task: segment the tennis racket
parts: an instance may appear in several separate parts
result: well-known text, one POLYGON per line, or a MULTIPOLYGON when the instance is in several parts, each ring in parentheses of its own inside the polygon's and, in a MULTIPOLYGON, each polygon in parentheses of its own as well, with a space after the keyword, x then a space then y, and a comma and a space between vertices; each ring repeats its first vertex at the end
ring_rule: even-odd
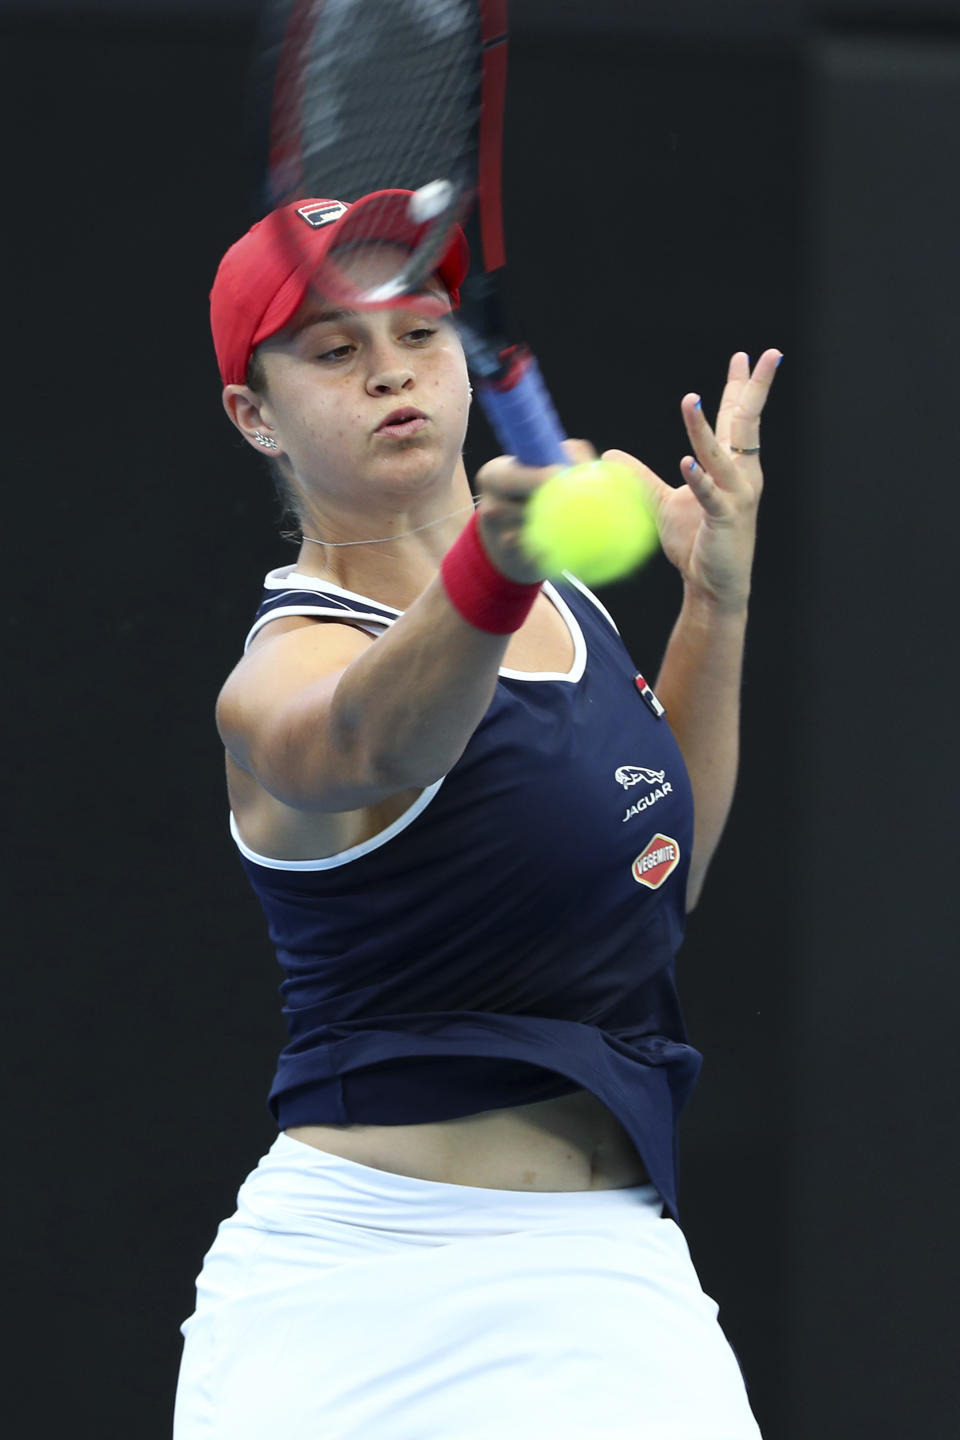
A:
MULTIPOLYGON (((264 202, 269 211, 304 197, 327 197, 348 203, 337 221, 337 247, 353 248, 383 237, 393 221, 378 212, 378 204, 397 206, 396 198, 354 206, 352 201, 380 190, 410 190, 414 197, 403 201, 415 231, 395 273, 365 291, 336 266, 335 252, 313 279, 325 297, 354 308, 398 306, 433 274, 460 224, 470 245, 472 264, 454 316, 479 400, 504 451, 531 467, 570 463, 562 447, 564 433, 530 350, 506 339, 498 275, 505 263, 501 194, 501 160, 507 60, 507 0, 272 0, 263 13, 257 84, 260 108, 269 110, 269 152, 264 202)), ((288 226, 290 246, 298 247, 305 228, 295 213, 288 226)))

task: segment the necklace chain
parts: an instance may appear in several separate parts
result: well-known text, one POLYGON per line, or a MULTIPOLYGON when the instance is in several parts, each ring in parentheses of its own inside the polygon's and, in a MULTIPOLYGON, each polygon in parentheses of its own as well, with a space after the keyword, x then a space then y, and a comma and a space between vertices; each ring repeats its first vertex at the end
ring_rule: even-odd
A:
POLYGON ((384 543, 406 537, 477 508, 480 502, 480 497, 475 497, 470 505, 435 520, 398 534, 371 539, 345 542, 328 542, 311 537, 301 532, 301 539, 328 548, 340 548, 351 546, 384 543))

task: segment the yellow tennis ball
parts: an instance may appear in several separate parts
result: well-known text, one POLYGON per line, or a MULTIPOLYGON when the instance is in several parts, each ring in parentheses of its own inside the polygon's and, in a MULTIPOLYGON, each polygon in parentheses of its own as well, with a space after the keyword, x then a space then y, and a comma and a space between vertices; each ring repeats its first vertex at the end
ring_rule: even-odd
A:
POLYGON ((658 531, 646 494, 638 477, 625 465, 604 461, 593 461, 560 471, 532 493, 527 505, 522 541, 529 557, 552 577, 567 569, 589 585, 601 585, 625 576, 645 562, 658 546, 658 531))

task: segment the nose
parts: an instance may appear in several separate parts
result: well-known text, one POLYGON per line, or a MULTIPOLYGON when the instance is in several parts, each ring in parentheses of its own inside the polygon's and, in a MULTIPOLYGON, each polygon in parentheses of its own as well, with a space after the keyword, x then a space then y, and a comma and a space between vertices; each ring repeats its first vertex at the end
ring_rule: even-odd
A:
POLYGON ((376 362, 371 368, 366 384, 367 392, 373 395, 395 394, 411 388, 415 382, 414 372, 406 365, 399 364, 395 355, 376 362))

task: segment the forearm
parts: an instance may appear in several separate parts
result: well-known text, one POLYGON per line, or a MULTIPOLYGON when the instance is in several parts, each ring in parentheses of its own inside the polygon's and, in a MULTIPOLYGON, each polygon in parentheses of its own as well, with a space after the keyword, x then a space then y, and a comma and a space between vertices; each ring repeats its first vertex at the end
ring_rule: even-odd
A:
POLYGON ((457 762, 490 704, 510 633, 520 628, 540 592, 544 573, 527 551, 522 534, 526 499, 551 471, 518 465, 512 457, 497 457, 478 473, 482 504, 444 558, 440 574, 376 645, 349 668, 337 688, 332 711, 342 742, 357 740, 362 752, 380 757, 381 775, 397 781, 400 787, 429 784, 441 778, 457 762))
POLYGON ((377 770, 384 780, 403 788, 432 783, 446 773, 459 758, 491 702, 509 635, 488 634, 467 623, 453 606, 439 577, 373 646, 349 666, 339 682, 331 706, 331 722, 342 750, 356 749, 377 759, 377 770))
POLYGON ((695 807, 694 839, 687 898, 688 910, 695 905, 731 808, 739 762, 740 695, 747 611, 746 604, 725 610, 688 589, 666 651, 656 687, 689 772, 695 807))

